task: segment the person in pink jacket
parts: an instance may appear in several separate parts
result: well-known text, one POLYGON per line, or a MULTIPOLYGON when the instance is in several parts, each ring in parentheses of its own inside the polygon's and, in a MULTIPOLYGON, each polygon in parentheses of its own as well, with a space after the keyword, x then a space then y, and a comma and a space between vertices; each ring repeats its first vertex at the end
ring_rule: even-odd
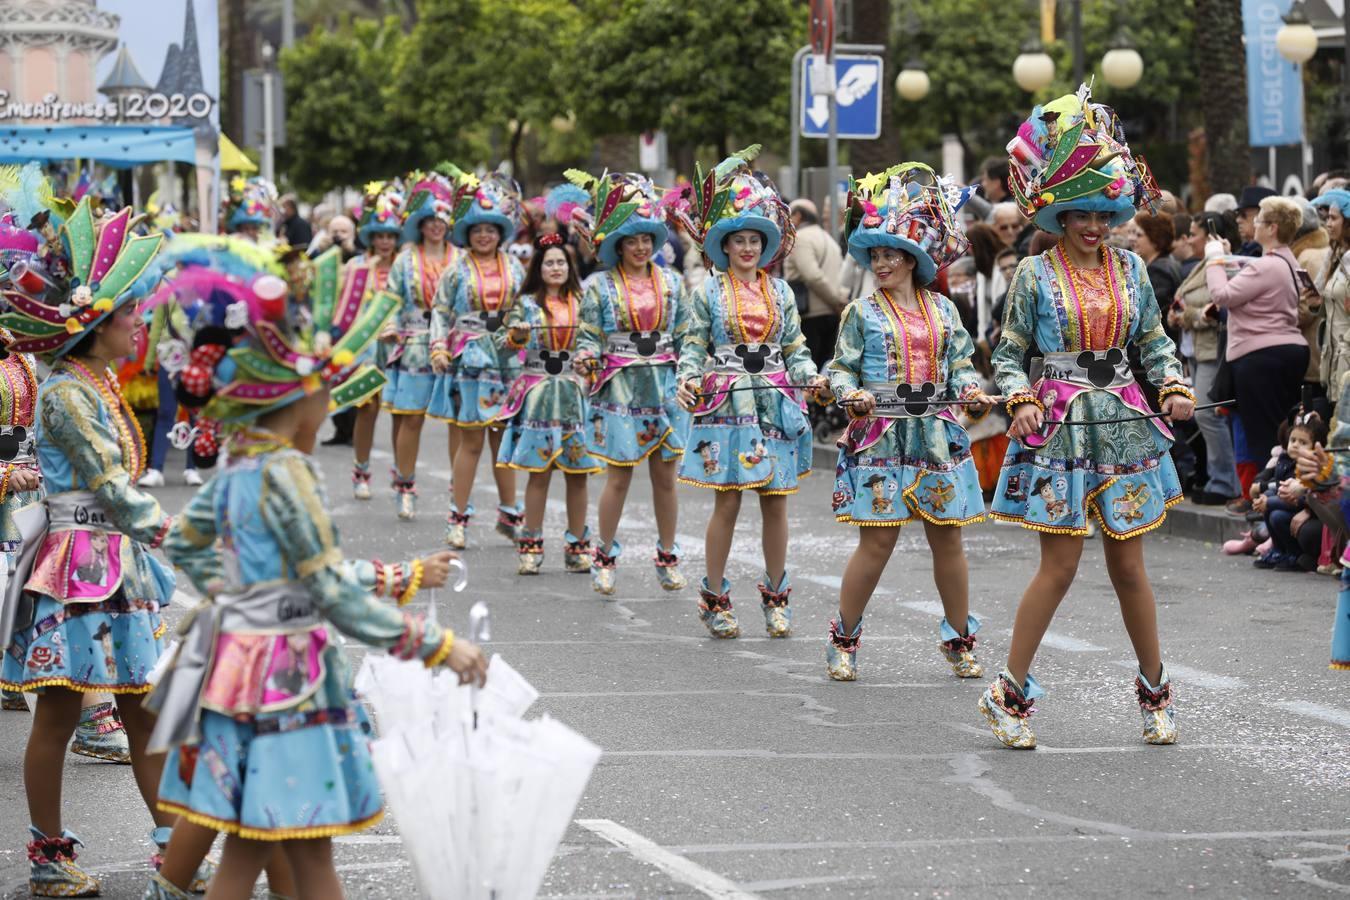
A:
POLYGON ((1247 262, 1231 279, 1224 266, 1234 259, 1223 255, 1227 248, 1215 240, 1206 245, 1206 282, 1214 306, 1228 310, 1228 338, 1226 357, 1231 369, 1237 409, 1245 435, 1250 459, 1265 459, 1276 442, 1279 425, 1299 399, 1300 386, 1309 361, 1309 347, 1298 326, 1299 264, 1288 246, 1302 222, 1301 210, 1291 199, 1271 196, 1261 201, 1254 232, 1264 254, 1247 262))

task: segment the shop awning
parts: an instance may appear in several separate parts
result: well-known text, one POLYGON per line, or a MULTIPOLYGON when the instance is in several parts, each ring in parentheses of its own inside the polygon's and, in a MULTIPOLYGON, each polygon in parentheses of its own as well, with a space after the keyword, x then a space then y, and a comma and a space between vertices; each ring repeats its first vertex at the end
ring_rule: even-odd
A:
POLYGON ((0 125, 0 163, 25 162, 29 160, 53 161, 71 159, 94 160, 111 167, 121 168, 164 161, 175 161, 190 164, 196 164, 196 142, 193 129, 167 126, 103 125, 10 126, 0 125))

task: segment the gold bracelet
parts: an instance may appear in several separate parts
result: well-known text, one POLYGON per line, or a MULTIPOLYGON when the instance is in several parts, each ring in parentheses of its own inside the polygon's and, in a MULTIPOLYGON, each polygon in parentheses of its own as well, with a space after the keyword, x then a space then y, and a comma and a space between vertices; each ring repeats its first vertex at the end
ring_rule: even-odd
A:
POLYGON ((1172 382, 1163 386, 1159 391, 1159 401, 1170 395, 1180 395, 1185 397, 1195 404, 1196 398, 1191 388, 1186 384, 1179 382, 1172 382))
POLYGON ((407 605, 416 595, 420 589, 423 576, 424 567, 423 562, 419 559, 412 561, 412 574, 411 579, 405 590, 398 598, 398 605, 401 606, 407 605))
POLYGON ((445 629, 443 638, 441 644, 433 654, 425 660, 425 665, 429 668, 437 666, 444 662, 449 656, 453 646, 455 638, 454 632, 449 629, 445 629))
POLYGON ((1045 406, 1037 397, 1029 393, 1023 393, 1019 394, 1015 394, 1007 399, 1005 406, 1005 410, 1010 418, 1015 417, 1015 408, 1020 405, 1027 403, 1033 404, 1044 413, 1045 411, 1045 406))

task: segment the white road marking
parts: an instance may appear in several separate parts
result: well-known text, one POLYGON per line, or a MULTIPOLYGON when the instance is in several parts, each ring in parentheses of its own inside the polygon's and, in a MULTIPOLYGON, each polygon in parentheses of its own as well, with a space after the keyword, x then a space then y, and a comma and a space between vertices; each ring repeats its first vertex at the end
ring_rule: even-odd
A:
MULTIPOLYGON (((1096 645, 1090 642, 1052 631, 1047 631, 1042 638, 1042 644, 1057 649, 1076 653, 1105 651, 1107 648, 1096 645)), ((1011 630, 1007 630, 1005 634, 1011 635, 1011 630)))
POLYGON ((627 851, 634 857, 663 871, 674 880, 691 887, 708 897, 718 900, 757 900, 757 895, 743 890, 733 882, 657 845, 649 839, 608 819, 577 819, 577 824, 627 851))
MULTIPOLYGON (((1169 674, 1177 678, 1183 688, 1190 686, 1218 690, 1239 690, 1248 687, 1242 679, 1231 676, 1218 675, 1179 664, 1169 662, 1165 664, 1169 674)), ((1122 668, 1137 669, 1137 661, 1121 660, 1114 663, 1122 668)))
POLYGON ((1342 709, 1305 701, 1277 701, 1273 705, 1288 712, 1317 719, 1345 728, 1350 729, 1350 712, 1342 709))

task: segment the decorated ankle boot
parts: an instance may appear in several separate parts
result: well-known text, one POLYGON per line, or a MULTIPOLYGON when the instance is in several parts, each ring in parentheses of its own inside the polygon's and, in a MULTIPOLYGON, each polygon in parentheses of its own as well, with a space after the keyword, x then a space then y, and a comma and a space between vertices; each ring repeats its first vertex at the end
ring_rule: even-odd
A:
POLYGON ((656 553, 653 559, 656 569, 656 573, 661 586, 664 590, 671 591, 681 590, 687 586, 687 581, 679 568, 680 549, 678 543, 674 544, 669 552, 665 551, 658 540, 656 547, 656 553))
POLYGON ((495 530, 499 534, 514 542, 517 538, 519 531, 523 528, 524 518, 523 510, 518 506, 511 507, 498 505, 498 517, 495 530))
POLYGON ((832 680, 843 681, 854 681, 857 677, 857 666, 856 657, 862 633, 862 619, 861 616, 850 634, 844 634, 842 623, 842 615, 831 620, 829 628, 826 651, 827 673, 832 680))
POLYGON ((6 690, 0 691, 0 710, 11 711, 28 711, 26 700, 21 692, 6 690))
POLYGON ((964 634, 959 633, 953 628, 945 617, 940 622, 940 649, 955 674, 960 678, 977 678, 983 676, 983 669, 972 653, 976 642, 975 634, 980 626, 980 622, 972 615, 968 615, 964 634))
POLYGON ((1009 671, 1005 669, 988 687, 979 701, 979 708, 987 720, 995 736, 1006 746, 1019 749, 1030 749, 1036 747, 1036 739, 1028 719, 1034 710, 1034 701, 1044 693, 1036 679, 1028 673, 1025 684, 1019 688, 1009 671))
POLYGON ((371 499, 372 495, 371 486, 371 473, 369 463, 355 463, 352 472, 353 495, 356 500, 367 501, 371 499))
POLYGON ((416 516, 416 496, 415 479, 411 478, 406 479, 396 476, 393 485, 395 496, 398 519, 405 521, 413 521, 416 516))
POLYGON ((125 764, 130 764, 129 742, 124 727, 113 704, 109 702, 83 708, 70 749, 71 753, 102 760, 125 764))
POLYGON ((591 572, 593 559, 591 547, 589 528, 584 528, 582 535, 578 537, 570 531, 565 532, 565 545, 564 550, 565 572, 575 574, 586 574, 591 572))
POLYGON ((470 521, 473 511, 472 504, 465 513, 460 513, 452 501, 448 512, 444 543, 451 549, 460 550, 466 548, 466 528, 470 521))
MULTIPOLYGON (((170 897, 185 896, 189 893, 201 894, 205 893, 217 867, 216 861, 206 857, 199 865, 186 893, 162 878, 161 883, 179 894, 165 894, 170 897)), ((151 866, 157 876, 163 864, 165 855, 172 835, 172 826, 160 826, 152 829, 150 837, 156 848, 150 859, 151 866)))
POLYGON ((1177 731, 1174 720, 1175 712, 1173 707, 1172 686, 1165 667, 1163 667, 1160 685, 1155 688, 1140 672, 1136 678, 1135 687, 1143 721, 1143 736, 1146 743, 1157 745, 1167 745, 1175 743, 1177 739, 1177 731))
POLYGON ((49 838, 35 827, 29 826, 32 839, 26 847, 30 863, 30 894, 37 897, 88 897, 99 896, 100 883, 80 868, 75 861, 77 854, 75 846, 84 846, 75 835, 68 830, 64 831, 60 837, 49 838))
POLYGON ((615 569, 617 560, 621 553, 621 544, 616 540, 611 542, 607 549, 597 542, 594 549, 591 568, 592 584, 594 591, 603 595, 612 595, 615 591, 616 582, 615 569))
POLYGON ((177 887, 162 876, 158 871, 153 871, 142 896, 142 900, 192 900, 192 894, 177 887))
POLYGON ((791 610, 789 606, 789 596, 792 588, 786 570, 781 577, 776 588, 769 588, 770 580, 766 572, 764 581, 757 585, 761 598, 761 603, 765 621, 766 632, 770 638, 785 638, 791 636, 791 610))
POLYGON ((700 618, 714 638, 729 639, 739 637, 740 631, 732 607, 729 595, 731 584, 727 579, 723 578, 721 586, 722 592, 717 594, 709 589, 707 579, 703 578, 701 582, 698 607, 700 618))
POLYGON ((518 575, 537 575, 541 570, 544 558, 544 544, 542 531, 533 531, 523 528, 517 541, 518 563, 518 575))

